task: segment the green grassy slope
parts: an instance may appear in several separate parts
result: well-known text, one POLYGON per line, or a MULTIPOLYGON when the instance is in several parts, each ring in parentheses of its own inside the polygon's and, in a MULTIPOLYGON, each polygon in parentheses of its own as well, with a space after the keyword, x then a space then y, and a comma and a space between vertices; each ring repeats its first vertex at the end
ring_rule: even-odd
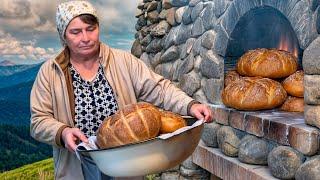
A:
MULTIPOLYGON (((54 178, 54 173, 53 160, 54 159, 50 158, 41 161, 26 165, 19 168, 8 171, 1 173, 0 174, 0 180, 53 180, 54 178)), ((149 175, 144 177, 144 179, 149 180, 153 180, 155 179, 157 175, 153 174, 154 175, 149 175)))
POLYGON ((50 180, 54 179, 54 175, 53 160, 51 157, 50 159, 48 159, 37 162, 23 166, 19 168, 13 170, 0 173, 0 179, 3 180, 50 180))

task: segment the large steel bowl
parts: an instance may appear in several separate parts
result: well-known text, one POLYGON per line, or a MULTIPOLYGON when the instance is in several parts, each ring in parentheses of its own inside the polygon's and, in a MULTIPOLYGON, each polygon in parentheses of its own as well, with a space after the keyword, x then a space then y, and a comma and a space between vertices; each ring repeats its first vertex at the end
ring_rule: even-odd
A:
MULTIPOLYGON (((163 171, 175 167, 189 157, 193 152, 198 144, 201 137, 201 133, 203 128, 203 123, 190 129, 167 139, 156 138, 141 142, 108 149, 90 150, 83 150, 78 152, 84 155, 89 154, 100 170, 102 172, 107 175, 114 177, 121 177, 140 176, 163 171)), ((196 120, 192 118, 185 118, 189 125, 194 123, 196 120)))

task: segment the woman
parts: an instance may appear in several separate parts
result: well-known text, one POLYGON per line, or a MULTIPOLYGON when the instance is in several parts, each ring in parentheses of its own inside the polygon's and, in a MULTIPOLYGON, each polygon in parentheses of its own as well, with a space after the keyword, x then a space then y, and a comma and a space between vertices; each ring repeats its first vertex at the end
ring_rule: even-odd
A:
POLYGON ((49 60, 42 65, 33 86, 31 94, 31 134, 35 139, 53 146, 53 153, 56 179, 84 179, 80 161, 76 157, 74 151, 79 141, 88 142, 87 137, 93 135, 103 120, 126 105, 143 101, 151 103, 159 107, 184 115, 191 115, 199 119, 203 118, 207 121, 211 121, 212 113, 208 107, 195 101, 163 77, 149 70, 143 62, 126 52, 111 48, 99 41, 99 23, 96 11, 91 4, 86 1, 70 1, 59 5, 56 16, 57 29, 62 43, 65 48, 55 59, 49 60))

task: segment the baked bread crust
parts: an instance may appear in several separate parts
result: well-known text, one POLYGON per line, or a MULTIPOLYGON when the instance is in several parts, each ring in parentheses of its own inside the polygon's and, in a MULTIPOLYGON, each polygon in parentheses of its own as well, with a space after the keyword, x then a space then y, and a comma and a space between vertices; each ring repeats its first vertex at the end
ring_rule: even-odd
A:
POLYGON ((280 108, 280 110, 292 112, 304 112, 304 99, 302 98, 295 97, 289 96, 280 108))
POLYGON ((172 112, 167 111, 163 111, 162 113, 161 111, 161 123, 160 134, 169 133, 171 133, 183 127, 187 126, 185 119, 184 119, 179 115, 172 112))
POLYGON ((250 50, 241 56, 237 63, 236 68, 238 73, 243 76, 259 76, 269 78, 283 78, 288 76, 292 74, 297 71, 298 64, 297 63, 297 58, 290 53, 285 51, 275 49, 271 49, 259 48, 260 49, 250 50))
POLYGON ((267 78, 255 77, 243 77, 240 79, 235 81, 230 84, 223 90, 222 95, 222 100, 225 105, 236 109, 243 110, 256 110, 271 109, 276 107, 282 104, 285 100, 287 96, 287 93, 279 82, 267 78))
POLYGON ((97 134, 97 145, 101 148, 108 148, 128 144, 146 140, 157 136, 161 127, 161 114, 159 110, 154 106, 148 103, 140 102, 140 103, 129 105, 123 109, 118 111, 113 115, 105 119, 98 129, 97 134))
POLYGON ((229 70, 225 76, 224 83, 224 87, 225 87, 230 84, 234 81, 235 81, 241 78, 241 77, 235 70, 231 70, 230 72, 229 70))
POLYGON ((300 70, 291 75, 284 80, 282 84, 284 88, 287 92, 289 94, 296 97, 304 97, 304 87, 303 83, 304 79, 304 72, 300 70))

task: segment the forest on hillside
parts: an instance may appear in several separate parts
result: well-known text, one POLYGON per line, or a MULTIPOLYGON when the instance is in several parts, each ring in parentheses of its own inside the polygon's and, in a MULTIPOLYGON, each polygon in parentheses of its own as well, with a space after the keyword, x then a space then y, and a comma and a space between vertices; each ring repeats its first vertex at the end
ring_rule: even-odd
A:
POLYGON ((0 66, 0 138, 0 150, 2 154, 0 157, 0 172, 6 171, 48 158, 52 156, 52 147, 43 143, 41 143, 33 139, 30 135, 30 94, 33 83, 41 64, 37 64, 33 65, 24 65, 4 66, 0 66))
POLYGON ((52 156, 52 147, 46 144, 37 141, 33 139, 30 135, 30 127, 27 125, 23 125, 19 126, 6 124, 0 124, 0 151, 2 154, 0 157, 0 172, 9 170, 34 162, 48 158, 52 156))

